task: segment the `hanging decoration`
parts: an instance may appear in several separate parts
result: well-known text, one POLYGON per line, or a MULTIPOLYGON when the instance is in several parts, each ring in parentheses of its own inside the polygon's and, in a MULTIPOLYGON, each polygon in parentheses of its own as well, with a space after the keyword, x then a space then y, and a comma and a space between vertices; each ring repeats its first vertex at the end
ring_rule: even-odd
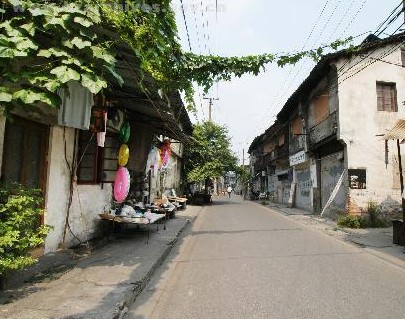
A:
POLYGON ((158 163, 160 169, 163 166, 167 166, 168 163, 171 155, 171 144, 170 140, 166 139, 160 144, 159 149, 159 154, 158 163))
POLYGON ((119 203, 121 203, 125 200, 128 195, 130 186, 130 175, 128 169, 125 167, 119 167, 115 175, 114 184, 114 189, 113 191, 115 200, 119 203))
POLYGON ((129 158, 129 148, 126 144, 122 144, 119 150, 118 157, 118 164, 122 167, 127 165, 129 158))
POLYGON ((123 123, 120 129, 119 135, 120 139, 123 143, 127 143, 129 139, 130 135, 130 126, 129 122, 124 122, 126 123, 123 123))

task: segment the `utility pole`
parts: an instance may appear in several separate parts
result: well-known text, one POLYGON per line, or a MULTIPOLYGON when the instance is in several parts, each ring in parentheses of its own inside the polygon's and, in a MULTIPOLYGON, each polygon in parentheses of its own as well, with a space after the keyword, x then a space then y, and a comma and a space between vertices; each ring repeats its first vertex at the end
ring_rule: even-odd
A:
POLYGON ((209 121, 213 120, 212 119, 212 111, 213 101, 215 100, 219 100, 219 98, 215 98, 203 97, 203 99, 209 100, 209 121))
MULTIPOLYGON (((245 151, 243 147, 243 168, 244 170, 245 162, 245 151)), ((404 1, 405 1, 405 0, 404 0, 404 1)))

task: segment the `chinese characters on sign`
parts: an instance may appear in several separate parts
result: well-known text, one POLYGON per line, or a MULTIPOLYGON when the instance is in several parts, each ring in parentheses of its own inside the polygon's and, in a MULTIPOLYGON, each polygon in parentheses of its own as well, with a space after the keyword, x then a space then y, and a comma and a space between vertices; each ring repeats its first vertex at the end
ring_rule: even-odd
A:
POLYGON ((292 166, 306 162, 306 156, 305 151, 300 151, 302 152, 299 152, 294 155, 290 156, 289 160, 290 162, 290 166, 292 166))
POLYGON ((348 172, 349 181, 349 185, 351 189, 366 189, 366 170, 364 169, 349 169, 348 172))

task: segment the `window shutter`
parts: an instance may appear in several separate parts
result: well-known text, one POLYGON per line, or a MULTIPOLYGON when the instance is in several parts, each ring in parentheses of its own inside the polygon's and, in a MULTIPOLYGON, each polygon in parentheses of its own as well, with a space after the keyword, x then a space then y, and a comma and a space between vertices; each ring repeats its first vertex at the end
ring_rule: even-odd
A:
POLYGON ((80 183, 87 184, 85 183, 92 184, 97 183, 97 163, 98 155, 96 134, 90 131, 81 131, 79 135, 78 160, 78 167, 77 172, 78 182, 80 183))
POLYGON ((110 183, 114 182, 115 174, 117 170, 118 164, 117 158, 119 147, 119 140, 117 134, 107 134, 105 141, 104 148, 99 148, 100 154, 100 162, 99 181, 105 183, 110 183))

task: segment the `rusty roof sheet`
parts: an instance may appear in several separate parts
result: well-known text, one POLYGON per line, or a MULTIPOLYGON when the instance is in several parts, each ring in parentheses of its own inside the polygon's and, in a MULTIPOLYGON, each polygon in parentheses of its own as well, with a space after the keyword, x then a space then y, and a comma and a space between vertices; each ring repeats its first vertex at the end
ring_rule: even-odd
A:
POLYGON ((399 120, 395 126, 388 132, 383 136, 384 141, 385 140, 400 139, 405 139, 405 120, 399 120))

